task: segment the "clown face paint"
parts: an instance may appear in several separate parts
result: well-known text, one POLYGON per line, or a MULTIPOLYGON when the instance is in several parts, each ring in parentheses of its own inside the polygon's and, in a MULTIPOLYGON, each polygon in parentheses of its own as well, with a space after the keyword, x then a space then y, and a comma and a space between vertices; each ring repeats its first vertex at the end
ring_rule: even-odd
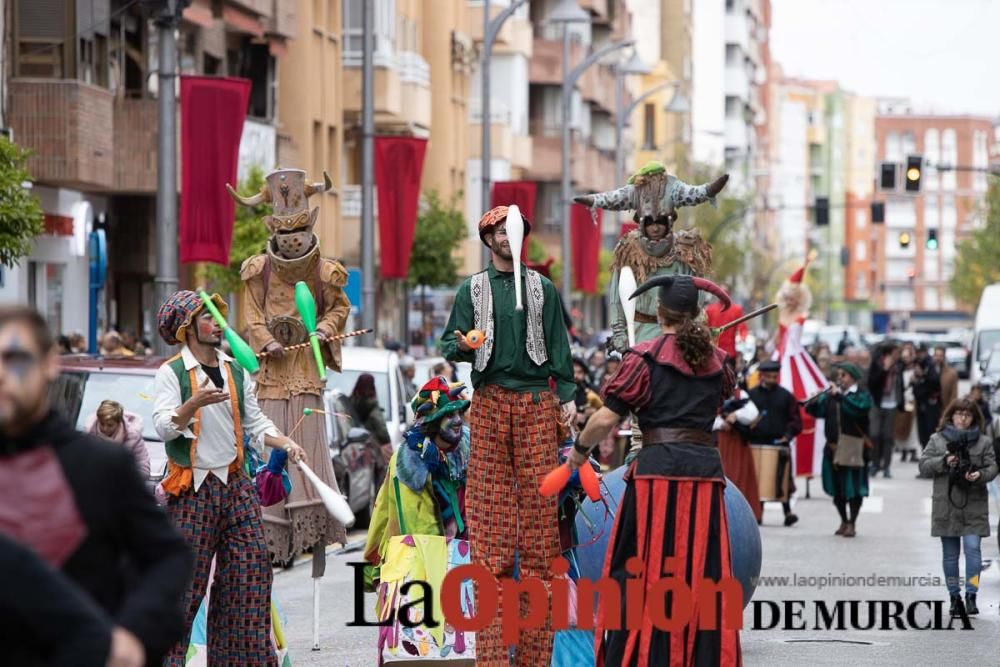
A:
POLYGON ((463 417, 457 412, 442 419, 440 430, 438 434, 439 448, 445 451, 449 451, 458 445, 461 440, 464 423, 463 417))
POLYGON ((221 345, 222 335, 221 327, 216 323, 210 312, 203 310, 196 318, 194 323, 197 342, 212 347, 217 347, 221 345))
POLYGON ((0 331, 0 432, 9 435, 15 435, 22 432, 35 423, 44 413, 48 405, 47 395, 50 380, 54 378, 53 362, 42 355, 27 326, 15 321, 4 326, 0 331))

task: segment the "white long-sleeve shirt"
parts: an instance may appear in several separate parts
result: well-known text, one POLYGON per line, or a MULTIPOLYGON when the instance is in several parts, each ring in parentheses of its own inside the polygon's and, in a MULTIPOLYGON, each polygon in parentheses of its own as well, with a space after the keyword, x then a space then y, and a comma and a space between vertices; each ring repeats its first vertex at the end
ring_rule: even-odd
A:
MULTIPOLYGON (((201 420, 195 459, 192 463, 194 490, 198 490, 210 472, 225 484, 228 479, 228 468, 237 456, 233 415, 234 407, 229 400, 203 407, 182 430, 173 422, 182 404, 180 387, 176 374, 166 363, 157 370, 154 383, 154 427, 164 442, 180 437, 195 438, 191 428, 197 418, 201 420)), ((258 451, 264 452, 264 435, 280 436, 278 429, 260 410, 256 397, 255 384, 249 373, 243 372, 244 413, 241 423, 244 432, 250 436, 251 443, 258 451)), ((195 369, 197 386, 192 387, 192 394, 208 377, 197 360, 185 344, 181 352, 185 370, 195 369)), ((229 395, 229 378, 223 363, 233 360, 220 350, 216 350, 223 381, 222 390, 229 395)))

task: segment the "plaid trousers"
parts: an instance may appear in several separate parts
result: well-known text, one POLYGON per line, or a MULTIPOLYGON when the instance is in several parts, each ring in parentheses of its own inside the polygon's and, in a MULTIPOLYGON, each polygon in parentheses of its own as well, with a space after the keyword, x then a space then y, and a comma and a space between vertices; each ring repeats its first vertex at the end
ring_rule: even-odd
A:
POLYGON ((277 663, 270 639, 271 622, 270 603, 273 576, 262 524, 261 511, 253 483, 241 472, 229 474, 227 485, 210 473, 196 493, 193 488, 178 497, 168 496, 167 512, 196 555, 194 578, 185 596, 186 635, 170 652, 165 663, 169 667, 184 667, 193 622, 206 592, 213 555, 216 559, 216 569, 208 611, 208 664, 214 667, 275 667, 277 663))
MULTIPOLYGON (((488 384, 475 392, 470 416, 471 448, 467 478, 467 520, 473 563, 486 566, 496 579, 512 577, 516 551, 519 555, 519 570, 521 578, 532 577, 547 581, 549 564, 561 554, 556 497, 541 497, 538 487, 544 475, 558 464, 557 426, 560 406, 557 397, 550 392, 516 392, 488 384)), ((500 595, 495 620, 476 636, 477 665, 481 667, 509 667, 508 649, 501 637, 502 599, 500 595)), ((516 651, 515 664, 524 667, 547 667, 551 661, 553 634, 550 628, 523 631, 516 651)), ((513 610, 524 615, 526 610, 513 610)))

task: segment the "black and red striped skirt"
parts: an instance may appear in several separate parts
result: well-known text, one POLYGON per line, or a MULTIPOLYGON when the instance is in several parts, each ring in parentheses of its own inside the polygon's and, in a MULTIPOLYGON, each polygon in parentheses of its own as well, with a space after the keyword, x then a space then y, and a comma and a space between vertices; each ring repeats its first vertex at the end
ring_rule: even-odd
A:
MULTIPOLYGON (((733 596, 716 593, 714 620, 698 601, 700 590, 704 601, 709 583, 732 577, 727 519, 724 500, 724 479, 720 473, 706 477, 690 476, 691 470, 684 470, 685 476, 649 474, 665 467, 660 446, 646 446, 628 474, 626 490, 616 517, 602 578, 617 580, 621 592, 619 629, 610 629, 609 614, 616 611, 602 595, 599 606, 595 643, 596 665, 640 667, 742 666, 739 630, 724 622, 726 615, 742 614, 742 593, 733 596), (643 612, 641 623, 628 623, 629 580, 633 581, 632 591, 646 590, 663 575, 666 558, 672 558, 691 593, 694 610, 680 629, 665 631, 656 627, 650 614, 643 612), (625 569, 630 558, 642 560, 642 572, 638 575, 625 569), (646 578, 645 586, 634 586, 637 575, 646 578)), ((664 595, 663 606, 667 619, 673 618, 673 594, 667 591, 664 595)), ((674 452, 669 458, 676 460, 677 446, 669 446, 674 452)), ((709 454, 702 448, 699 454, 709 454)))

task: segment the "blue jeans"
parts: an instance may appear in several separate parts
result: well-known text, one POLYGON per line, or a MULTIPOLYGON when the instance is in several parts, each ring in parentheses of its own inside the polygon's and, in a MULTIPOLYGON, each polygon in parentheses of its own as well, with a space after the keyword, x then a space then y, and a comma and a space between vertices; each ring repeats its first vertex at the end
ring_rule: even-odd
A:
POLYGON ((961 591, 961 581, 959 573, 959 561, 960 549, 965 551, 966 571, 966 593, 977 594, 980 573, 982 564, 980 547, 981 539, 979 535, 965 535, 961 537, 941 537, 943 553, 943 567, 948 590, 951 595, 959 595, 961 591))

